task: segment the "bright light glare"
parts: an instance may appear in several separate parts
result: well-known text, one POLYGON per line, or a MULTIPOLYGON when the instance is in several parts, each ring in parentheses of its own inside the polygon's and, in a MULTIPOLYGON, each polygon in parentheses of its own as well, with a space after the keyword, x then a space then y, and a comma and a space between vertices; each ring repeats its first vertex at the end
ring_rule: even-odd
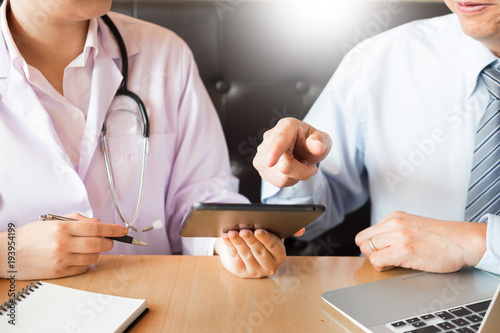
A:
POLYGON ((306 1, 302 0, 280 0, 283 2, 288 2, 288 6, 283 6, 284 11, 296 19, 297 24, 295 27, 301 31, 311 35, 316 36, 325 32, 331 33, 337 29, 341 31, 346 29, 346 27, 351 27, 359 15, 359 2, 351 0, 310 0, 306 1))

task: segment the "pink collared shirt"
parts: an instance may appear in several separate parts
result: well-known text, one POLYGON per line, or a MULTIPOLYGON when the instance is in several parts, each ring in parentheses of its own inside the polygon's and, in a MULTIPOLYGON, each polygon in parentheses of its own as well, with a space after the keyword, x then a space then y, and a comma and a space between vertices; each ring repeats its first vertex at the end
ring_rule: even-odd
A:
MULTIPOLYGON (((72 212, 79 212, 90 217, 96 217, 107 223, 122 223, 113 203, 100 144, 101 129, 106 116, 111 159, 119 202, 127 220, 133 215, 138 197, 142 151, 141 125, 129 111, 136 112, 136 105, 126 98, 113 98, 122 79, 121 62, 117 45, 110 31, 101 19, 91 19, 84 51, 65 69, 63 85, 64 96, 58 93, 35 68, 27 65, 17 49, 7 25, 4 4, 1 8, 0 26, 4 43, 0 43, 0 127, 0 160, 0 231, 5 231, 10 221, 18 227, 36 220, 40 214, 50 213, 62 215, 72 212)), ((116 242, 109 254, 168 254, 182 252, 186 254, 213 254, 214 239, 182 239, 178 234, 180 224, 193 202, 249 202, 237 192, 238 180, 231 175, 226 144, 217 114, 199 76, 195 62, 188 47, 177 35, 161 27, 116 13, 109 13, 125 40, 129 58, 129 89, 141 97, 147 108, 151 129, 142 203, 136 227, 144 227, 159 219, 165 224, 163 229, 142 233, 130 232, 132 236, 149 243, 149 247, 140 247, 116 242)))

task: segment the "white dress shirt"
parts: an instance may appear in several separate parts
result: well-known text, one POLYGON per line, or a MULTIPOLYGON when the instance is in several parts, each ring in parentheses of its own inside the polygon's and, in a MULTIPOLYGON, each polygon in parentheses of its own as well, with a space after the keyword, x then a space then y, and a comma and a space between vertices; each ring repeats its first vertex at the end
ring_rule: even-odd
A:
MULTIPOLYGON (((455 14, 413 22, 378 35, 359 44, 347 55, 304 120, 330 135, 333 142, 332 151, 320 165, 320 172, 309 180, 281 190, 269 184, 264 184, 262 196, 265 203, 322 203, 328 205, 328 211, 318 220, 308 227, 304 239, 309 240, 341 222, 346 214, 361 206, 369 197, 372 205, 371 223, 375 224, 390 213, 397 210, 437 219, 463 221, 470 175, 476 130, 490 97, 480 77, 481 69, 498 59, 485 46, 464 34, 455 14)), ((489 215, 482 218, 488 221, 487 236, 487 251, 478 266, 500 274, 500 216, 489 215)))
MULTIPOLYGON (((139 190, 140 170, 142 159, 142 124, 124 110, 138 111, 136 105, 125 97, 113 98, 122 79, 120 54, 114 37, 101 19, 91 19, 84 51, 65 69, 63 81, 63 95, 57 92, 38 70, 27 64, 19 52, 7 25, 4 2, 2 6, 0 21, 2 40, 0 44, 0 140, 0 231, 5 231, 10 221, 18 227, 37 220, 40 214, 52 213, 60 215, 75 212, 109 223, 122 223, 113 204, 100 143, 101 130, 105 117, 115 111, 107 122, 109 148, 119 201, 126 218, 130 219, 134 213, 139 190)), ((130 232, 132 236, 149 243, 147 248, 116 242, 109 254, 168 254, 182 252, 186 254, 213 254, 214 239, 181 238, 178 233, 180 225, 192 203, 200 201, 211 202, 249 202, 237 193, 238 181, 231 175, 226 144, 217 114, 201 80, 191 52, 185 43, 174 33, 156 25, 115 13, 109 13, 127 45, 129 61, 129 88, 143 100, 148 112, 151 130, 141 210, 135 226, 144 228, 159 219, 165 224, 163 229, 142 233, 130 232)))

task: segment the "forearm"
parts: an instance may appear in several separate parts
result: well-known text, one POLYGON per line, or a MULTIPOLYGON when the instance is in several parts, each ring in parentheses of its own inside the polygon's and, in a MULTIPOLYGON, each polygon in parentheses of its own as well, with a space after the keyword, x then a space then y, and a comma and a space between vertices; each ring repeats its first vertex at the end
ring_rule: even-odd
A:
POLYGON ((306 240, 310 240, 341 223, 344 219, 345 215, 359 207, 367 201, 368 193, 362 179, 358 181, 347 184, 346 182, 338 182, 331 178, 329 179, 321 168, 318 173, 306 181, 302 181, 291 187, 279 189, 268 183, 263 182, 262 201, 267 204, 324 204, 327 208, 326 212, 315 221, 306 227, 306 232, 301 239, 306 240))
POLYGON ((291 187, 287 187, 279 189, 267 182, 263 181, 262 202, 268 204, 323 204, 327 206, 327 211, 318 219, 306 227, 306 232, 302 239, 307 240, 311 239, 331 228, 339 221, 339 209, 335 207, 338 203, 333 202, 331 193, 326 180, 323 174, 320 172, 306 181, 302 181, 291 187))

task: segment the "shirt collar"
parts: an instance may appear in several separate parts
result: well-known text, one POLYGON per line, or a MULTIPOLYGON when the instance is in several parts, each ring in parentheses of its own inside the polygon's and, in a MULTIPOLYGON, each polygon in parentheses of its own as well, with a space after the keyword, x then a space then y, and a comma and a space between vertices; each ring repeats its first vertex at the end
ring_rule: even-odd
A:
POLYGON ((466 88, 467 96, 470 97, 477 87, 479 76, 482 70, 491 63, 497 61, 498 58, 485 46, 483 44, 462 32, 460 40, 460 53, 462 66, 466 80, 466 88))
POLYGON ((87 62, 90 55, 93 54, 94 61, 99 51, 99 47, 98 28, 97 18, 90 19, 87 36, 83 52, 72 61, 68 67, 83 67, 87 62))
MULTIPOLYGON (((100 46, 103 53, 107 54, 114 59, 121 59, 120 51, 116 39, 109 28, 102 19, 96 19, 98 23, 99 29, 100 46)), ((109 12, 108 14, 116 26, 122 37, 125 43, 126 48, 128 57, 139 53, 140 49, 138 44, 135 40, 134 36, 130 34, 122 19, 125 15, 117 13, 109 12)))

